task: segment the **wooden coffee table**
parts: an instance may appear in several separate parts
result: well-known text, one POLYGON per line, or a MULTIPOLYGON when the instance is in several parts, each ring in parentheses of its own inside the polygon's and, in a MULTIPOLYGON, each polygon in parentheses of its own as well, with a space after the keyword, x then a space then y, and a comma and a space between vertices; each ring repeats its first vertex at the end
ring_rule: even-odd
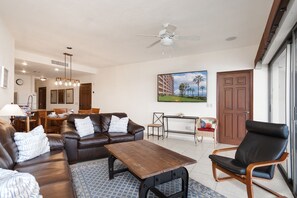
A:
POLYGON ((135 177, 141 181, 139 189, 139 197, 142 198, 146 197, 149 190, 159 197, 166 197, 163 193, 158 190, 155 186, 180 178, 182 179, 182 186, 181 191, 169 196, 170 197, 187 197, 188 191, 188 180, 189 178, 187 169, 184 166, 196 163, 196 160, 190 158, 177 153, 152 143, 145 140, 140 140, 138 141, 126 142, 107 145, 105 147, 109 150, 110 154, 108 161, 109 165, 109 179, 113 179, 115 174, 126 171, 130 171, 135 177), (119 160, 124 164, 128 167, 127 168, 116 170, 114 170, 114 162, 117 158, 119 160))

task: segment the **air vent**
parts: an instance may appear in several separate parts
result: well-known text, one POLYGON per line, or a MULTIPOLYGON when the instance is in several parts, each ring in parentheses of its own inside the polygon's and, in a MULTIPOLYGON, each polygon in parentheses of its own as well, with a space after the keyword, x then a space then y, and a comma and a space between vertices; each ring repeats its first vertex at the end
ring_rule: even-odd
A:
MULTIPOLYGON (((65 66, 65 63, 60 61, 55 60, 51 60, 51 64, 53 64, 61 66, 65 66)), ((68 67, 68 63, 66 63, 66 67, 68 67)))

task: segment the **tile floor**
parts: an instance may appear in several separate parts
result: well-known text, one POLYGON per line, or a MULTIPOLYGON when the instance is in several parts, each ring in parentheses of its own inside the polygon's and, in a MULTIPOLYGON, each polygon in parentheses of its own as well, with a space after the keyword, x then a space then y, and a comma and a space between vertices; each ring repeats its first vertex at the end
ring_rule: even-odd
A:
MULTIPOLYGON (((157 137, 150 136, 149 141, 150 141, 164 147, 197 160, 197 163, 193 165, 187 166, 189 173, 190 177, 201 183, 206 186, 222 194, 229 198, 242 198, 247 197, 245 185, 236 180, 229 180, 221 182, 217 182, 213 179, 212 172, 211 162, 207 155, 211 154, 214 148, 213 145, 213 140, 209 139, 205 139, 202 144, 199 141, 195 147, 194 141, 186 140, 181 140, 180 138, 172 137, 167 138, 158 140, 157 137)), ((294 197, 283 179, 277 168, 276 167, 275 178, 269 181, 263 180, 258 179, 258 183, 263 184, 281 194, 289 198, 294 197)), ((273 195, 268 193, 260 188, 254 185, 254 192, 255 198, 259 198, 274 197, 273 195)), ((221 148, 230 147, 230 145, 222 144, 217 144, 217 148, 221 148)), ((230 156, 234 156, 233 152, 225 153, 230 156)), ((224 173, 219 173, 220 177, 224 173)))

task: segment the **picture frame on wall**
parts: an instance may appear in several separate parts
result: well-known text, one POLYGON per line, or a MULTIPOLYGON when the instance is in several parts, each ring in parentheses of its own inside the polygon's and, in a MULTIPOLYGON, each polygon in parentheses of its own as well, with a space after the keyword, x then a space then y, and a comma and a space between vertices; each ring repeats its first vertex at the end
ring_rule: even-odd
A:
POLYGON ((59 89, 58 92, 58 104, 65 104, 65 89, 59 89))
POLYGON ((57 104, 57 90, 51 90, 50 95, 50 100, 51 104, 57 104))
POLYGON ((66 89, 66 104, 73 104, 74 102, 74 89, 72 88, 70 89, 66 89))
POLYGON ((157 90, 158 102, 207 102, 207 91, 208 91, 207 87, 208 75, 206 70, 201 71, 197 71, 183 72, 176 73, 158 74, 157 79, 157 90))
POLYGON ((7 88, 8 84, 8 69, 3 66, 1 66, 0 71, 0 87, 5 88, 7 88))

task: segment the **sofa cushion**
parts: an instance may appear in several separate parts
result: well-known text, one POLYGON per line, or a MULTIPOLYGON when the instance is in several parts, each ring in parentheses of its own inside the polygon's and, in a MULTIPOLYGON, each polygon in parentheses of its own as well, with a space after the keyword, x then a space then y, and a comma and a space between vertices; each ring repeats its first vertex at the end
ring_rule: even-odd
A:
POLYGON ((50 149, 48 139, 46 136, 42 125, 39 125, 39 126, 35 128, 31 131, 27 133, 21 132, 16 132, 14 135, 14 139, 17 146, 19 152, 18 154, 18 158, 17 162, 22 162, 27 160, 32 159, 40 155, 50 151, 50 149))
POLYGON ((122 142, 133 141, 134 139, 134 135, 133 135, 129 133, 107 133, 107 134, 109 138, 109 142, 112 143, 117 143, 122 142))
POLYGON ((30 166, 36 164, 45 163, 55 161, 67 161, 67 155, 65 151, 63 150, 56 150, 54 151, 53 151, 43 154, 36 158, 22 162, 16 164, 14 168, 19 168, 27 166, 30 166))
POLYGON ((83 137, 94 133, 94 128, 91 120, 89 116, 85 117, 87 118, 79 119, 75 119, 75 125, 77 132, 81 138, 82 137, 83 137))
POLYGON ((35 198, 39 197, 39 186, 35 179, 31 174, 27 173, 19 173, 19 172, 0 168, 0 197, 26 197, 35 198))
POLYGON ((39 185, 42 186, 48 184, 54 183, 60 181, 69 181, 71 178, 68 162, 66 161, 51 161, 53 162, 49 162, 37 164, 33 164, 30 166, 25 166, 16 168, 17 171, 22 172, 27 172, 33 175, 36 179, 39 185))
POLYGON ((68 181, 57 181, 57 182, 40 186, 40 194, 43 195, 44 198, 49 197, 54 197, 69 198, 76 197, 74 194, 72 187, 72 182, 68 181))
POLYGON ((120 132, 127 133, 127 129, 129 118, 127 117, 120 118, 116 116, 112 115, 111 120, 109 127, 108 133, 109 131, 109 133, 114 132, 120 132))
POLYGON ((101 133, 96 133, 83 137, 80 139, 78 147, 81 148, 88 148, 99 147, 104 145, 108 143, 109 141, 108 137, 105 135, 101 133))
POLYGON ((74 124, 74 119, 82 119, 88 116, 89 116, 92 122, 94 129, 95 132, 101 132, 100 119, 100 118, 99 114, 89 114, 91 115, 85 114, 70 114, 68 117, 67 122, 71 124, 74 124))
POLYGON ((127 114, 125 113, 102 113, 104 114, 99 114, 101 118, 101 126, 102 132, 108 132, 109 127, 111 120, 112 115, 116 116, 120 118, 127 117, 127 114))

